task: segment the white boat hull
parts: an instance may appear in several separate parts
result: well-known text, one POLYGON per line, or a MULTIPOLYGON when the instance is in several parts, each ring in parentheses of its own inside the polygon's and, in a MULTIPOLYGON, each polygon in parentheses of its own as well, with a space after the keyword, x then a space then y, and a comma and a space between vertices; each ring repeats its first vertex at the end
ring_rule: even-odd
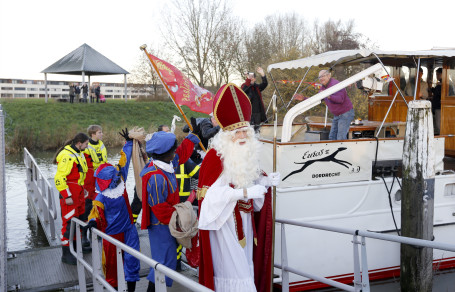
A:
MULTIPOLYGON (((277 155, 277 168, 283 178, 294 170, 301 168, 302 164, 297 165, 293 162, 305 163, 315 158, 320 159, 328 156, 341 147, 346 148, 335 156, 337 160, 347 162, 342 164, 332 161, 315 161, 300 172, 290 175, 277 189, 277 198, 276 217, 282 219, 291 219, 331 226, 393 234, 397 234, 392 216, 387 189, 391 190, 391 199, 396 222, 399 229, 401 220, 400 205, 401 207, 400 187, 396 179, 391 189, 393 177, 385 178, 386 187, 382 179, 372 180, 372 166, 375 162, 401 160, 403 140, 381 140, 378 144, 373 140, 356 140, 340 142, 285 144, 279 145, 277 155), (320 153, 325 152, 318 157, 302 158, 305 153, 320 153), (337 176, 314 177, 322 173, 341 173, 337 176), (376 144, 379 150, 376 161, 376 144)), ((309 273, 341 280, 345 282, 352 282, 353 268, 353 254, 352 235, 347 235, 287 225, 286 236, 289 266, 309 273)), ((435 175, 434 212, 434 231, 435 241, 454 244, 455 222, 455 173, 435 175)), ((399 275, 400 255, 400 245, 390 242, 368 239, 366 241, 370 279, 380 279, 399 275)), ((439 138, 435 140, 436 148, 435 166, 436 172, 443 172, 444 138, 439 138)), ((434 261, 445 259, 442 267, 455 266, 455 253, 434 250, 434 261)), ((289 281, 300 288, 321 287, 309 279, 296 275, 291 275, 289 281)), ((275 252, 275 263, 281 263, 281 225, 276 223, 275 252)), ((263 151, 265 159, 262 168, 270 172, 272 164, 270 160, 273 144, 264 143, 263 151)), ((278 268, 274 273, 281 274, 278 268)))

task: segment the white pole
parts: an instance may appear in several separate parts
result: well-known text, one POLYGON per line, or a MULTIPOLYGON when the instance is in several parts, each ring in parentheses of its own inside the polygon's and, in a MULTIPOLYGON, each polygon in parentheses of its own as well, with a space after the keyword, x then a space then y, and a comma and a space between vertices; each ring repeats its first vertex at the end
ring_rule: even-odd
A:
POLYGON ((81 91, 79 98, 79 103, 84 102, 84 95, 82 86, 85 84, 85 71, 82 71, 82 85, 80 87, 80 93, 81 91))
POLYGON ((124 74, 124 88, 125 102, 127 102, 127 81, 126 74, 124 74))
POLYGON ((88 98, 87 102, 90 103, 91 103, 91 84, 90 75, 88 75, 88 98))
POLYGON ((48 96, 47 81, 47 73, 44 73, 45 79, 45 103, 49 102, 48 101, 48 96))

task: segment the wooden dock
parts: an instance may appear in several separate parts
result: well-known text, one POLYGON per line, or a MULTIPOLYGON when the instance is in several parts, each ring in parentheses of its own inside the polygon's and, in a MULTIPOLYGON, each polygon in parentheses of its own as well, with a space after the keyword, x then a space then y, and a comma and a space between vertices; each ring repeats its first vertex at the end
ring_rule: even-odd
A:
MULTIPOLYGON (((55 247, 49 247, 20 251, 14 253, 14 257, 8 260, 8 271, 7 275, 8 285, 8 290, 33 291, 46 291, 73 287, 78 290, 77 266, 68 265, 61 262, 61 246, 55 247)), ((150 246, 147 231, 140 231, 139 233, 141 252, 150 258, 150 246)), ((148 284, 148 282, 145 278, 149 272, 149 267, 141 261, 141 269, 140 271, 141 281, 138 285, 137 291, 145 291, 148 284), (142 286, 146 288, 138 288, 142 286)), ((197 276, 194 271, 189 269, 182 272, 186 276, 197 282, 197 276)), ((190 291, 176 283, 170 291, 190 291)), ((87 287, 91 286, 92 280, 92 275, 86 272, 87 287)), ((87 254, 83 256, 87 262, 91 264, 91 254, 87 254)))

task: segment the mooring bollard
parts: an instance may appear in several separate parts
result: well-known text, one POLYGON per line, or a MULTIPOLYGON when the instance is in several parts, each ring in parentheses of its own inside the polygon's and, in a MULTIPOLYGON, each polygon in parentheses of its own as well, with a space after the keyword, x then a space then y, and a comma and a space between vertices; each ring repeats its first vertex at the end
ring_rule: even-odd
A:
MULTIPOLYGON (((435 161, 433 124, 430 101, 418 100, 409 102, 408 108, 406 132, 404 140, 403 157, 402 197, 401 210, 401 235, 414 238, 432 240, 433 234, 434 194, 435 171, 434 167, 435 161)), ((432 248, 423 248, 402 244, 400 265, 401 271, 400 277, 401 291, 432 291, 433 269, 432 271, 433 253, 432 248)))

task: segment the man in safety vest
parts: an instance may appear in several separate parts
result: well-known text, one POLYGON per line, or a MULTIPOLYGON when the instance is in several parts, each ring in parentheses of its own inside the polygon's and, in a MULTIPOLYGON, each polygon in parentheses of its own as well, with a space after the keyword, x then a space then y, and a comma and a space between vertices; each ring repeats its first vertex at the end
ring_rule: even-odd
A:
POLYGON ((57 151, 54 161, 57 165, 57 172, 54 178, 56 187, 59 192, 62 221, 61 239, 62 249, 62 262, 73 265, 76 265, 76 259, 69 251, 70 223, 72 218, 80 216, 84 214, 84 191, 83 187, 86 174, 88 169, 86 161, 82 152, 87 148, 89 137, 83 133, 78 133, 73 139, 66 142, 64 146, 57 151))
MULTIPOLYGON (((101 140, 103 137, 102 127, 98 125, 91 125, 87 128, 87 132, 90 138, 88 145, 84 152, 84 155, 87 162, 88 169, 84 185, 84 189, 86 190, 87 194, 85 201, 85 211, 83 216, 81 220, 86 221, 89 215, 92 208, 92 202, 97 196, 95 185, 95 181, 94 174, 97 168, 102 164, 107 162, 107 152, 106 148, 101 140)), ((87 229, 85 229, 82 238, 82 245, 87 248, 91 247, 90 246, 90 242, 87 237, 87 229)))
MULTIPOLYGON (((192 188, 191 179, 196 180, 198 179, 200 165, 199 165, 194 162, 190 159, 183 164, 179 165, 179 166, 176 170, 176 176, 179 188, 179 192, 180 202, 184 202, 187 201, 193 191, 194 192, 193 201, 192 203, 197 207, 197 200, 194 200, 195 196, 195 189, 197 189, 197 183, 195 183, 196 188, 192 188)), ((179 271, 181 270, 181 265, 182 245, 179 244, 177 248, 177 266, 176 270, 179 271)))

